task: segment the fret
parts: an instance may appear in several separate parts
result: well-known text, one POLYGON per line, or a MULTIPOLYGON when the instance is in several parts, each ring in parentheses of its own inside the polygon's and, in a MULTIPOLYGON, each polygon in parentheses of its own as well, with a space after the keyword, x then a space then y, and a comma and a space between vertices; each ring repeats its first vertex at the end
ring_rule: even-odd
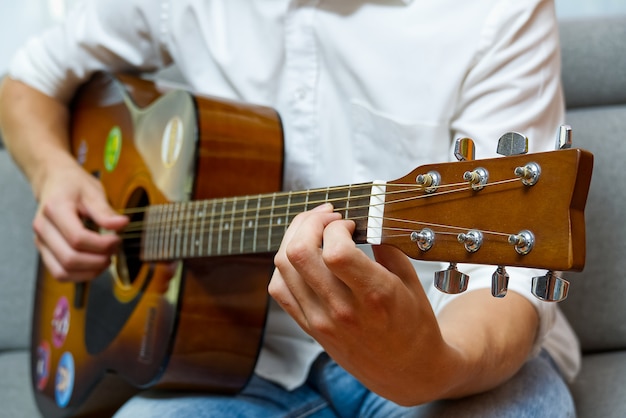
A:
POLYGON ((216 208, 216 199, 211 202, 211 214, 209 217, 209 225, 210 223, 207 243, 207 255, 214 255, 213 244, 215 216, 216 208))
POLYGON ((191 234, 193 234, 193 227, 195 219, 194 216, 194 207, 193 202, 184 202, 183 204, 184 208, 183 223, 182 250, 182 257, 189 257, 192 252, 194 247, 192 237, 191 239, 191 234))
POLYGON ((329 196, 328 202, 332 204, 335 212, 342 213, 343 218, 346 219, 346 210, 348 206, 348 201, 347 196, 349 196, 350 191, 350 187, 342 187, 340 188, 331 188, 328 194, 329 196))
POLYGON ((272 251, 272 229, 273 223, 274 209, 275 203, 276 193, 272 193, 272 201, 269 215, 268 224, 267 248, 267 252, 272 251))
POLYGON ((305 206, 305 211, 310 210, 324 203, 329 202, 329 197, 332 196, 330 189, 327 188, 323 189, 312 189, 307 192, 307 198, 305 206))
POLYGON ((173 221, 172 228, 173 226, 174 248, 174 258, 179 259, 181 256, 181 202, 176 202, 173 208, 173 221))
POLYGON ((154 229, 152 226, 152 215, 154 211, 154 207, 148 207, 145 213, 144 220, 142 229, 141 246, 140 244, 141 252, 141 258, 145 260, 152 260, 154 257, 153 251, 154 253, 153 245, 152 241, 154 236, 154 229))
POLYGON ((299 191, 297 192, 292 192, 289 194, 290 198, 289 218, 289 225, 297 215, 305 210, 307 195, 303 192, 299 191))
POLYGON ((176 204, 173 205, 169 205, 170 211, 171 216, 170 217, 169 227, 170 231, 169 252, 169 259, 176 258, 176 253, 177 235, 178 237, 177 228, 177 209, 176 204))
POLYGON ((257 198, 256 213, 254 223, 254 234, 252 248, 252 252, 254 253, 258 252, 257 251, 258 231, 260 211, 262 198, 260 195, 257 198))
POLYGON ((158 221, 156 225, 158 229, 159 233, 159 249, 157 257, 161 259, 165 258, 166 244, 165 237, 166 215, 166 205, 159 205, 159 216, 158 221))
POLYGON ((271 239, 274 246, 273 250, 276 250, 282 241, 286 230, 286 226, 289 223, 286 214, 289 210, 289 206, 288 202, 289 194, 282 193, 274 196, 274 200, 271 235, 271 239))
POLYGON ((260 252, 265 252, 269 251, 268 247, 270 223, 271 215, 271 205, 274 195, 263 195, 259 197, 257 212, 257 220, 255 245, 253 245, 255 253, 260 252))
POLYGON ((165 215, 165 220, 163 228, 164 238, 164 258, 168 259, 171 258, 171 223, 172 209, 172 205, 165 205, 166 212, 165 215))
POLYGON ((200 219, 199 236, 197 245, 198 249, 198 256, 202 256, 205 254, 203 250, 204 249, 203 245, 203 241, 205 234, 204 227, 207 216, 207 210, 208 200, 204 200, 202 203, 202 208, 198 214, 198 216, 200 219))
POLYGON ((233 237, 235 226, 235 215, 237 211, 236 207, 237 203, 237 198, 235 196, 233 200, 231 212, 230 221, 225 225, 228 232, 228 244, 227 253, 232 255, 233 243, 233 237))
POLYGON ((189 252, 191 257, 194 257, 196 248, 198 248, 198 244, 196 240, 196 225, 198 212, 197 207, 199 202, 191 202, 189 205, 190 217, 192 218, 191 227, 191 241, 189 246, 190 250, 189 252))
POLYGON ((248 208, 249 198, 247 195, 243 200, 243 206, 241 220, 241 229, 239 237, 240 241, 239 249, 239 253, 243 254, 247 247, 250 242, 248 238, 249 231, 253 229, 254 225, 253 220, 247 220, 248 208))
POLYGON ((351 200, 350 218, 355 221, 356 226, 353 238, 356 243, 363 243, 367 242, 368 215, 370 210, 370 200, 372 196, 373 183, 364 183, 352 187, 350 200, 351 200))
POLYGON ((154 206, 154 218, 151 223, 152 223, 152 228, 154 228, 154 247, 152 251, 152 257, 151 259, 155 260, 159 258, 160 254, 161 242, 162 229, 161 228, 161 205, 156 205, 158 206, 154 206))
POLYGON ((217 241, 217 247, 215 253, 217 255, 221 255, 222 253, 222 244, 223 234, 225 226, 224 225, 224 221, 226 202, 226 198, 223 198, 221 204, 220 214, 220 218, 218 226, 218 231, 219 233, 217 241))
POLYGON ((160 219, 162 208, 159 204, 159 206, 154 207, 153 215, 151 217, 150 227, 152 230, 152 236, 151 243, 152 247, 151 256, 151 260, 159 259, 160 254, 159 250, 161 243, 161 230, 160 219))
POLYGON ((166 229, 168 238, 166 244, 166 250, 167 258, 171 259, 174 255, 175 231, 173 226, 174 218, 174 204, 168 204, 167 209, 168 217, 167 215, 166 229))
POLYGON ((292 201, 292 193, 290 190, 287 195, 287 201, 285 207, 285 214, 284 219, 285 219, 283 231, 283 237, 286 232, 291 222, 290 216, 290 212, 292 201))

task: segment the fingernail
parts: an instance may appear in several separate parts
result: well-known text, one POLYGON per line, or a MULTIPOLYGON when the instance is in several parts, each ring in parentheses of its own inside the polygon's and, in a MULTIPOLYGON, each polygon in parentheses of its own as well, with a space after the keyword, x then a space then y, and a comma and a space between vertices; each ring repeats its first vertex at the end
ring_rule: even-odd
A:
POLYGON ((332 211, 333 207, 332 204, 327 202, 328 203, 324 203, 318 206, 311 210, 314 211, 318 212, 325 211, 332 211))

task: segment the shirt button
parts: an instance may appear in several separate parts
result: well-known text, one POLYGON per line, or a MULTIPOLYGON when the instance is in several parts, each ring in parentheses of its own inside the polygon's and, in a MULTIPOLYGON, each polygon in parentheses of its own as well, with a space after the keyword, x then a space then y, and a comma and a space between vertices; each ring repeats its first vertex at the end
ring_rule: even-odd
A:
POLYGON ((302 87, 295 90, 294 95, 295 100, 300 101, 304 100, 306 98, 308 91, 309 90, 305 87, 302 87))

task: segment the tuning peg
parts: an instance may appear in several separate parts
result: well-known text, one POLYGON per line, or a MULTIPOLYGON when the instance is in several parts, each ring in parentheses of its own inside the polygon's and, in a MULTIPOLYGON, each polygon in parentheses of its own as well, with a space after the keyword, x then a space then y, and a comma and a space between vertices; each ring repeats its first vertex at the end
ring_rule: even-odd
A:
POLYGON ((567 125, 560 125, 557 135, 555 147, 556 150, 567 149, 572 148, 572 130, 571 126, 567 125))
POLYGON ((516 132, 509 132, 502 135, 499 139, 497 149, 498 154, 506 156, 526 154, 528 151, 528 138, 521 134, 516 132))
POLYGON ((435 239, 435 234, 433 230, 429 228, 425 228, 420 231, 413 231, 410 236, 410 239, 417 244, 418 248, 422 251, 427 251, 431 249, 434 243, 435 239))
POLYGON ((441 176, 438 172, 434 171, 430 171, 424 174, 419 174, 416 178, 416 183, 424 188, 425 193, 432 193, 436 191, 441 182, 441 176))
POLYGON ((504 266, 498 266, 496 270, 492 276, 492 281, 491 290, 492 296, 500 298, 504 297, 507 293, 508 286, 509 280, 509 276, 504 266))
POLYGON ((435 277, 434 284, 437 289, 445 293, 452 294, 456 294, 464 292, 467 288, 469 279, 469 276, 457 270, 456 263, 450 263, 449 267, 445 270, 435 272, 435 277))
POLYGON ((456 139, 455 144, 454 154, 458 161, 470 161, 475 159, 475 145, 474 141, 470 138, 465 137, 456 139))
POLYGON ((549 271, 543 276, 533 277, 532 284, 532 294, 542 301, 557 302, 562 301, 567 297, 569 286, 569 281, 557 276, 555 272, 549 271))

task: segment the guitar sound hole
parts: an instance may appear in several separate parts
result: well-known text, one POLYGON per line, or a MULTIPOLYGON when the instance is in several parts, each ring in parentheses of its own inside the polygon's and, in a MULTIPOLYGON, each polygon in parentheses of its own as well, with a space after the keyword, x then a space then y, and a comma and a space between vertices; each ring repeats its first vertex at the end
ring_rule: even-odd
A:
POLYGON ((140 257, 141 247, 142 228, 145 213, 144 209, 148 207, 149 201, 146 191, 142 188, 138 188, 132 194, 127 204, 127 212, 130 219, 129 226, 129 231, 125 233, 120 250, 117 256, 117 269, 118 277, 121 283, 126 286, 132 286, 140 272, 143 263, 140 257))

